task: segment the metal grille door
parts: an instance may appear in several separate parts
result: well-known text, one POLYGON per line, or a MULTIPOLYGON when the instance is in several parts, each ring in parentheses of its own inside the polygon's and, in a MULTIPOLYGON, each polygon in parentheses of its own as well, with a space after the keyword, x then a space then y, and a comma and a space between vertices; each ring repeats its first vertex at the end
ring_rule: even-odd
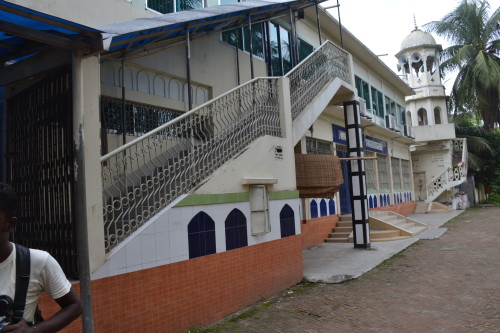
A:
POLYGON ((73 199, 73 162, 72 103, 71 72, 68 67, 46 78, 7 100, 7 124, 8 180, 19 194, 20 204, 18 215, 19 221, 14 236, 14 241, 27 246, 48 251, 61 265, 66 274, 71 277, 78 277, 73 199))

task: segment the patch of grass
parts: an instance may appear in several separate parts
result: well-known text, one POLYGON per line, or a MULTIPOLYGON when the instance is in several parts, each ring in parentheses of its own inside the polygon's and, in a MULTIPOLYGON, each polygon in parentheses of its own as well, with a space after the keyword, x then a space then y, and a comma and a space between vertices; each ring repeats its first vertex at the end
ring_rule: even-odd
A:
POLYGON ((398 254, 393 255, 393 258, 406 257, 406 254, 400 253, 396 253, 398 254))

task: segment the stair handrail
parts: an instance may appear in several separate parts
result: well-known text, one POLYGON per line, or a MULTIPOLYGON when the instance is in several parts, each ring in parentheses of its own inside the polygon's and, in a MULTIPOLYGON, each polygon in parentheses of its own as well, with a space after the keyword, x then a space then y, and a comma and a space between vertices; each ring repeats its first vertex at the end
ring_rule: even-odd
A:
POLYGON ((329 81, 337 77, 350 84, 352 83, 350 60, 349 53, 329 41, 325 41, 319 48, 309 55, 295 67, 284 76, 290 78, 290 96, 292 104, 292 119, 296 119, 301 113, 313 100, 329 81))
POLYGON ((221 165, 243 150, 250 142, 263 135, 281 136, 277 76, 256 78, 221 95, 168 122, 101 157, 101 174, 103 185, 103 197, 105 240, 106 253, 182 194, 186 194, 198 186, 221 165))
POLYGON ((461 183, 466 179, 467 175, 467 153, 466 138, 457 138, 452 140, 453 147, 452 151, 461 151, 462 153, 461 161, 459 163, 449 167, 438 176, 431 181, 427 185, 427 200, 432 201, 444 191, 452 186, 455 186, 461 183))

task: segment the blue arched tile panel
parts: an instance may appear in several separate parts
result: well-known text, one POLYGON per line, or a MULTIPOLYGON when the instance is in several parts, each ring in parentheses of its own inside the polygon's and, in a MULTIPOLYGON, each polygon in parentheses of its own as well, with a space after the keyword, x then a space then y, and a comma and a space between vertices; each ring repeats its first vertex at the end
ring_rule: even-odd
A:
POLYGON ((315 218, 318 217, 318 208, 316 200, 312 199, 310 203, 311 217, 311 218, 315 218))
POLYGON ((321 216, 326 216, 328 215, 327 208, 327 204, 325 200, 323 198, 320 202, 320 210, 321 216))
POLYGON ((333 215, 336 214, 335 203, 335 201, 331 199, 329 201, 329 215, 333 215))
POLYGON ((247 246, 248 245, 246 217, 244 215, 239 209, 233 209, 226 218, 225 223, 226 249, 226 250, 230 250, 238 248, 247 246))
POLYGON ((193 217, 188 225, 189 258, 195 258, 216 253, 215 228, 215 224, 211 217, 202 211, 193 217))
POLYGON ((287 237, 295 235, 295 221, 294 212, 292 208, 287 204, 285 204, 280 213, 280 222, 281 234, 281 238, 287 237))

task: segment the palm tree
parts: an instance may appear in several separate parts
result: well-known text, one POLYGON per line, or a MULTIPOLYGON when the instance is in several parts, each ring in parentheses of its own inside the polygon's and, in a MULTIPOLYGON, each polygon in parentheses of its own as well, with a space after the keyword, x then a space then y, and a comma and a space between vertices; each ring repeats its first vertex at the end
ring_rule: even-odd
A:
POLYGON ((425 25, 426 30, 448 39, 453 45, 443 51, 441 57, 441 69, 444 75, 459 70, 453 86, 450 98, 450 108, 457 114, 463 112, 473 112, 482 117, 485 130, 490 131, 495 128, 495 124, 500 124, 500 59, 498 55, 500 48, 500 8, 497 8, 488 19, 488 12, 490 7, 488 2, 484 0, 461 0, 460 4, 452 11, 443 17, 442 21, 434 21, 425 25))

